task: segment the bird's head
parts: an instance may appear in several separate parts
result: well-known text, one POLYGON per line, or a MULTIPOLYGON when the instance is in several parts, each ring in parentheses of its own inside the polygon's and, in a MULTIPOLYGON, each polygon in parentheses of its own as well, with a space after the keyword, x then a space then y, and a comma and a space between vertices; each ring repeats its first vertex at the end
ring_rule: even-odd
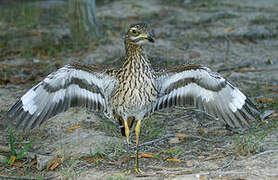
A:
POLYGON ((125 39, 126 43, 134 44, 135 45, 139 45, 143 44, 147 42, 154 42, 154 40, 151 36, 147 30, 147 25, 143 23, 138 23, 140 24, 135 24, 131 25, 126 34, 125 39))

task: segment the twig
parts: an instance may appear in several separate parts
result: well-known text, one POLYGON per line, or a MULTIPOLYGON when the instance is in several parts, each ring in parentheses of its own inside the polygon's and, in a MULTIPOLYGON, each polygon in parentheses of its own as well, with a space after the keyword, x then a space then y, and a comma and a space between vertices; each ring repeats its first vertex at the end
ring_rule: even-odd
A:
POLYGON ((250 158, 254 159, 257 158, 257 157, 271 153, 278 152, 278 150, 267 150, 269 151, 265 151, 261 153, 255 155, 250 158))
POLYGON ((207 138, 200 136, 188 135, 184 137, 191 138, 195 138, 200 139, 205 141, 214 142, 222 142, 222 140, 215 140, 207 138))
MULTIPOLYGON (((179 171, 183 170, 184 172, 185 168, 183 167, 167 167, 153 166, 149 166, 147 167, 155 170, 168 171, 179 171)), ((193 169, 189 169, 186 171, 193 171, 193 169)))
MULTIPOLYGON (((162 138, 155 139, 151 141, 149 141, 139 145, 139 147, 152 144, 163 140, 171 137, 175 137, 175 134, 167 134, 161 137, 162 138)), ((136 146, 132 147, 135 148, 136 148, 136 146)))
POLYGON ((249 62, 246 63, 237 65, 228 67, 225 66, 225 67, 217 69, 217 72, 226 71, 232 71, 233 70, 242 68, 250 66, 252 64, 249 62))
POLYGON ((210 169, 214 171, 221 169, 221 170, 230 166, 234 161, 236 157, 234 155, 232 159, 232 160, 228 162, 228 163, 223 166, 222 166, 215 168, 210 169))

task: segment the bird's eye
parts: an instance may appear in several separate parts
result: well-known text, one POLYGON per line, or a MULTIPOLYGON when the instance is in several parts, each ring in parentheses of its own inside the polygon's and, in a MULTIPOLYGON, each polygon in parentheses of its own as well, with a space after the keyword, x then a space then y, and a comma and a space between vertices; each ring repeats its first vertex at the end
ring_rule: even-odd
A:
POLYGON ((133 29, 132 32, 132 34, 136 36, 139 35, 139 32, 133 29))

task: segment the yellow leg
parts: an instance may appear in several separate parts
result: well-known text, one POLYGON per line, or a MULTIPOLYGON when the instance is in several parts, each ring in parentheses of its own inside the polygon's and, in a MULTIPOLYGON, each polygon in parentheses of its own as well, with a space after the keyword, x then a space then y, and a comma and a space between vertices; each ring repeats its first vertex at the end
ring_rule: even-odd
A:
POLYGON ((143 171, 139 169, 139 146, 138 148, 139 142, 139 138, 140 130, 141 120, 138 120, 136 126, 135 126, 136 142, 136 150, 135 165, 135 171, 137 174, 141 174, 142 172, 143 171))
MULTIPOLYGON (((129 142, 130 144, 129 140, 129 136, 130 132, 129 127, 127 121, 124 121, 125 134, 127 143, 127 147, 128 157, 130 155, 129 150, 129 142)), ((132 171, 128 170, 123 174, 129 175, 131 172, 132 171)), ((127 170, 128 168, 130 166, 127 166, 127 170)))
POLYGON ((127 144, 129 144, 129 135, 130 133, 127 121, 124 121, 124 125, 126 138, 127 144))

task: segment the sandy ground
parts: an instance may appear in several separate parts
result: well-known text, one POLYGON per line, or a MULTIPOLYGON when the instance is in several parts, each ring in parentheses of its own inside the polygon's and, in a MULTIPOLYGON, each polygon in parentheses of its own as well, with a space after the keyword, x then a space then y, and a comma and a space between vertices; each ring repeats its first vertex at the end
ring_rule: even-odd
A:
MULTIPOLYGON (((32 141, 31 151, 41 154, 70 158, 53 171, 43 170, 42 172, 32 169, 32 176, 41 175, 57 175, 56 179, 176 179, 278 179, 278 143, 277 116, 264 121, 251 130, 238 133, 231 132, 215 122, 202 113, 178 108, 157 113, 146 120, 146 129, 142 138, 142 142, 147 142, 167 134, 181 133, 189 136, 175 143, 165 139, 150 146, 141 147, 141 153, 157 154, 158 158, 141 158, 141 166, 146 175, 145 177, 137 177, 132 174, 127 176, 123 175, 127 165, 133 167, 133 161, 120 163, 127 155, 125 146, 120 144, 125 140, 121 136, 117 126, 101 116, 80 108, 70 110, 51 119, 41 127, 24 133, 15 132, 16 142, 21 135, 25 141, 32 141), (80 158, 107 146, 110 143, 109 152, 111 157, 96 163, 89 163, 80 158), (82 122, 81 127, 70 132, 66 129, 82 122), (166 161, 167 157, 181 160, 181 162, 174 162, 166 161), (148 136, 154 129, 158 132, 153 136, 148 136), (148 123, 156 124, 148 129, 148 123), (117 152, 117 143, 122 149, 117 152)), ((114 64, 124 53, 123 41, 121 37, 127 24, 143 21, 149 23, 157 41, 145 49, 155 65, 165 67, 191 62, 198 63, 211 67, 245 92, 255 101, 263 114, 278 112, 277 105, 266 102, 260 103, 256 100, 262 98, 277 99, 277 89, 265 90, 263 88, 278 86, 278 15, 277 11, 278 1, 274 0, 256 1, 251 0, 237 1, 222 0, 198 1, 184 0, 171 1, 145 0, 132 2, 123 0, 110 3, 105 3, 97 7, 97 13, 100 23, 113 24, 108 43, 97 46, 93 51, 77 56, 62 58, 58 63, 63 64, 78 60, 91 64, 99 63, 114 64)), ((0 87, 0 141, 1 145, 8 145, 7 119, 4 115, 7 111, 32 85, 18 85, 10 83, 0 87)), ((8 57, 0 61, 1 66, 6 65, 22 66, 26 64, 36 64, 37 62, 50 63, 52 68, 56 69, 52 59, 28 58, 17 56, 8 57)), ((0 172, 21 174, 22 168, 2 166, 0 172)), ((55 26, 57 33, 69 32, 66 25, 63 30, 55 26)), ((7 30, 2 27, 1 31, 7 30)))

